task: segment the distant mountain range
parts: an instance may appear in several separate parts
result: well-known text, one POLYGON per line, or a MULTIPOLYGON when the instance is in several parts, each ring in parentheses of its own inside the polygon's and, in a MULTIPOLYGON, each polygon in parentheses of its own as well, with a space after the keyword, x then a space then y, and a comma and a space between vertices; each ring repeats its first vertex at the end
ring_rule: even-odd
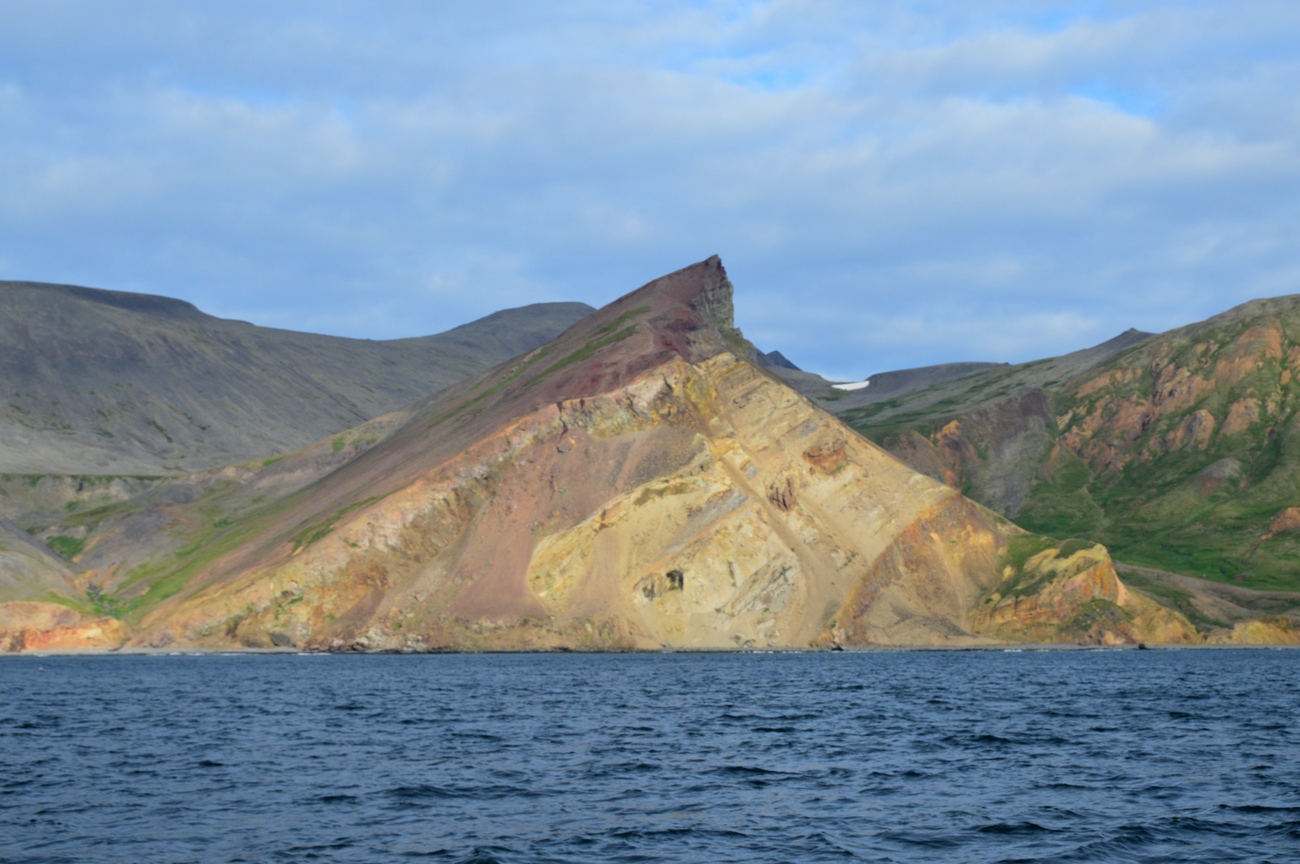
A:
POLYGON ((392 411, 547 341, 593 310, 582 303, 550 303, 505 310, 439 335, 387 341, 357 340, 272 329, 206 315, 188 303, 170 298, 43 283, 0 282, 0 474, 167 475, 275 456, 392 411))
POLYGON ((1258 302, 1166 335, 1129 332, 1096 348, 1029 364, 966 363, 878 374, 849 392, 751 345, 733 325, 731 284, 716 257, 657 280, 599 310, 568 303, 512 309, 435 337, 379 343, 286 333, 208 317, 177 300, 10 282, 2 326, 15 394, 0 422, 0 458, 18 467, 0 479, 0 645, 16 650, 115 646, 407 650, 819 647, 896 644, 1300 642, 1300 580, 1288 563, 1300 559, 1300 509, 1291 440, 1300 297, 1258 302))

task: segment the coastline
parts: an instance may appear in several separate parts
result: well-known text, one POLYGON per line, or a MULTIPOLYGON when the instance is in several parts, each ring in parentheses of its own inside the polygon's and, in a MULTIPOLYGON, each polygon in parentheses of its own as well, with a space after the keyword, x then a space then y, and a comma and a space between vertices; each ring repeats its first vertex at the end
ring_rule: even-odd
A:
POLYGON ((304 650, 293 648, 199 648, 175 649, 133 647, 114 649, 57 649, 2 653, 0 658, 109 657, 222 656, 422 656, 455 655, 699 655, 838 654, 897 653, 946 653, 991 652, 995 653, 1080 652, 1247 650, 1300 650, 1300 644, 1151 644, 1089 645, 1054 643, 1012 644, 949 646, 901 645, 897 646, 879 645, 844 647, 839 649, 778 647, 735 649, 705 648, 681 648, 602 650, 573 649, 531 650, 459 650, 413 651, 391 650, 365 651, 358 650, 336 651, 304 650))

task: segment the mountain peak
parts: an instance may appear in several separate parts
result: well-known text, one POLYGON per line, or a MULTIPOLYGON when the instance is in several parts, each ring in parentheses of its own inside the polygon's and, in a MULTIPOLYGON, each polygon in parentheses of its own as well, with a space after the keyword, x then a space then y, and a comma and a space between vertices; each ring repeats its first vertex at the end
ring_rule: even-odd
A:
POLYGON ((698 329, 710 326, 725 337, 734 331, 733 287, 720 258, 715 255, 709 258, 658 278, 605 307, 602 311, 622 312, 625 306, 639 307, 649 303, 653 319, 661 326, 677 321, 677 327, 668 326, 670 330, 682 330, 686 312, 693 313, 703 319, 691 323, 698 329))
POLYGON ((153 607, 133 638, 140 644, 184 643, 428 649, 439 647, 727 647, 978 639, 956 622, 1001 572, 996 557, 1007 541, 992 515, 889 457, 753 363, 755 351, 734 326, 732 285, 716 255, 648 283, 584 318, 552 341, 430 399, 381 442, 260 514, 255 538, 206 565, 198 591, 153 607), (232 623, 230 608, 248 609, 232 623))
POLYGON ((61 284, 23 281, 0 281, 0 305, 12 313, 27 315, 37 314, 72 300, 162 319, 183 320, 212 320, 188 301, 162 296, 61 284))
POLYGON ((757 350, 746 341, 734 322, 733 286, 719 256, 715 255, 707 259, 656 279, 606 308, 638 307, 650 300, 649 324, 660 346, 674 351, 690 362, 698 362, 726 350, 753 362, 757 356, 757 350))
POLYGON ((733 287, 718 255, 655 279, 590 314, 551 342, 495 371, 471 399, 476 405, 466 416, 490 412, 492 403, 530 411, 536 405, 581 398, 614 387, 677 356, 690 363, 698 363, 728 351, 751 362, 758 353, 734 325, 733 287))

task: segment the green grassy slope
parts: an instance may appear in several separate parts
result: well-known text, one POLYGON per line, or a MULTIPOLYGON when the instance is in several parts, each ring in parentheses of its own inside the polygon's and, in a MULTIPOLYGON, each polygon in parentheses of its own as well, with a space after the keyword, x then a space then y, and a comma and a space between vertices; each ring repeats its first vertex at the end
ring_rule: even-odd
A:
POLYGON ((910 404, 868 406, 842 414, 855 428, 900 456, 953 483, 1030 530, 1058 538, 1085 537, 1106 544, 1118 560, 1256 588, 1300 589, 1300 511, 1290 515, 1287 508, 1300 507, 1300 427, 1296 416, 1300 369, 1300 296, 1252 302, 1202 323, 1167 333, 1124 350, 1063 381, 1044 380, 1034 391, 1041 394, 1039 411, 1008 411, 1007 400, 1026 401, 1014 385, 1033 364, 971 377, 962 392, 914 395, 910 404), (1028 478, 1012 505, 998 497, 998 481, 1017 468, 1028 478), (1003 458, 1014 443, 1023 444, 1031 426, 1041 435, 1042 447, 1020 447, 1015 459, 1003 458))

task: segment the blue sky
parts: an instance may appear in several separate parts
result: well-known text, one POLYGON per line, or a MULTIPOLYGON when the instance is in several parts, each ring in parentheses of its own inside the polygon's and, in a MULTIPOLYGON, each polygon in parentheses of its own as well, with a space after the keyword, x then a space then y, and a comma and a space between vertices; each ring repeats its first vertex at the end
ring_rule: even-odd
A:
POLYGON ((779 348, 803 367, 845 379, 893 368, 968 359, 1023 361, 1096 344, 1131 326, 1157 331, 1201 319, 1250 298, 1300 291, 1300 3, 1286 2, 840 2, 829 0, 754 2, 244 2, 9 0, 0 5, 0 278, 57 281, 183 297, 214 314, 294 329, 382 339, 435 332, 506 306, 566 298, 601 305, 659 275, 717 252, 737 285, 738 323, 763 349, 779 348))

